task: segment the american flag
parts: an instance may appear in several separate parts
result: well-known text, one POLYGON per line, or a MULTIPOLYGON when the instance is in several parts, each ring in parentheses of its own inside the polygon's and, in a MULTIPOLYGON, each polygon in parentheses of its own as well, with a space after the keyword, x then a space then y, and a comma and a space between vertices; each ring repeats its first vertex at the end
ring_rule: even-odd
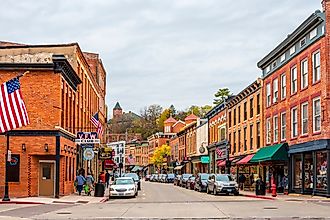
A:
POLYGON ((97 132, 99 136, 102 136, 103 134, 103 128, 101 122, 99 120, 98 113, 94 114, 91 118, 91 121, 93 125, 97 128, 97 132))
POLYGON ((218 147, 216 148, 216 152, 219 158, 220 158, 224 157, 224 151, 222 150, 218 147))
POLYGON ((20 83, 18 78, 14 78, 2 84, 1 83, 0 94, 0 132, 3 133, 7 131, 13 130, 13 129, 25 126, 29 124, 29 120, 27 112, 26 107, 23 100, 20 88, 20 83))

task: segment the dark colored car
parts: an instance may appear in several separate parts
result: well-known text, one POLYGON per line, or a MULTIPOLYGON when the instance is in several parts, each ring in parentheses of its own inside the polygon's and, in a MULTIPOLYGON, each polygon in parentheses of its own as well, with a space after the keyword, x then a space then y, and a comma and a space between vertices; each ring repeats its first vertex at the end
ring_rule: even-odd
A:
POLYGON ((181 175, 176 175, 173 182, 175 184, 173 185, 180 186, 181 175))
POLYGON ((145 181, 150 181, 151 175, 146 175, 145 177, 145 181))
POLYGON ((171 173, 169 174, 167 174, 166 182, 169 183, 174 183, 175 175, 176 174, 171 173))
POLYGON ((188 178, 186 186, 187 189, 194 190, 195 180, 195 176, 192 176, 188 178))
POLYGON ((235 181, 234 180, 232 176, 228 174, 213 174, 209 176, 209 177, 207 189, 207 193, 212 193, 215 195, 217 195, 219 193, 225 193, 227 194, 232 193, 235 195, 239 195, 239 190, 237 182, 235 181))
POLYGON ((137 185, 137 189, 140 190, 141 190, 141 184, 140 177, 135 173, 126 173, 125 172, 124 177, 129 177, 133 178, 134 181, 137 185))
POLYGON ((204 173, 198 173, 196 178, 195 181, 195 190, 201 192, 206 192, 207 188, 207 182, 210 174, 204 173))
POLYGON ((191 178, 192 174, 183 174, 181 177, 180 182, 180 186, 186 188, 187 184, 187 182, 190 176, 191 178))

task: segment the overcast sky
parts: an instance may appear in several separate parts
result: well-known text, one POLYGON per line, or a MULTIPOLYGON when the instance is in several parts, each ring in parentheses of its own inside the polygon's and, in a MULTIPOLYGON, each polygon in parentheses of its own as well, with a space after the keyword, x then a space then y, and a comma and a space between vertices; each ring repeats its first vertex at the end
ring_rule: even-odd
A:
POLYGON ((107 71, 107 97, 106 102, 111 110, 118 100, 125 111, 131 110, 139 113, 143 107, 152 104, 159 104, 166 108, 172 104, 178 109, 184 109, 191 105, 199 105, 212 104, 213 96, 219 87, 227 87, 236 94, 261 75, 261 71, 256 67, 256 63, 279 43, 312 13, 321 7, 321 0, 182 0, 91 0, 85 1, 55 0, 1 0, 0 9, 0 41, 11 41, 29 44, 60 43, 78 42, 84 51, 99 53, 107 71))

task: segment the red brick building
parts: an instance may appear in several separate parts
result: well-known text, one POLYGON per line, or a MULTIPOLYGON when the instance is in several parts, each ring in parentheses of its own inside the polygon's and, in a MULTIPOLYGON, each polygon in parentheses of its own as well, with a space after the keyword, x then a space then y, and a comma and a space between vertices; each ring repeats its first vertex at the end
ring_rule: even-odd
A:
POLYGON ((264 113, 265 144, 271 147, 280 144, 288 144, 289 161, 283 170, 272 170, 277 183, 283 188, 287 188, 283 180, 288 177, 289 183, 287 187, 290 192, 325 195, 330 196, 330 190, 329 186, 330 172, 328 166, 330 162, 330 62, 329 58, 330 28, 330 1, 324 1, 324 12, 317 11, 310 16, 281 43, 257 64, 262 69, 264 80, 264 113))
MULTIPOLYGON (((30 125, 9 132, 9 145, 13 156, 17 159, 16 168, 9 168, 10 184, 9 182, 9 195, 13 197, 36 196, 58 196, 71 194, 75 191, 73 185, 77 169, 83 166, 87 171, 87 163, 82 161, 82 153, 76 145, 74 140, 78 131, 96 131, 90 120, 91 116, 98 112, 101 123, 105 126, 106 118, 105 106, 106 72, 97 54, 83 53, 77 43, 72 44, 52 45, 0 45, 0 79, 2 83, 27 70, 31 72, 20 79, 22 92, 30 120, 30 125)), ((3 193, 6 146, 6 140, 4 136, 0 136, 0 184, 1 193, 3 193)), ((98 167, 98 162, 94 158, 89 165, 95 173, 98 167)), ((104 138, 100 137, 103 143, 104 138)))

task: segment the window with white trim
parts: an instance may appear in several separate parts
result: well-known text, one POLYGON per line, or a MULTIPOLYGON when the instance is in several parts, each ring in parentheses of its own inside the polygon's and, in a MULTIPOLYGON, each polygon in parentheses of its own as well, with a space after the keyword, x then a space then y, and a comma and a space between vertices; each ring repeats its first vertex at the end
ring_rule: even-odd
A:
POLYGON ((271 86, 269 82, 266 86, 266 97, 267 99, 266 102, 268 108, 271 104, 271 86))
POLYGON ((313 99, 313 130, 314 134, 316 132, 320 132, 321 130, 321 104, 320 97, 313 99))
POLYGON ((274 134, 273 138, 273 142, 278 142, 278 116, 274 116, 273 119, 273 129, 274 133, 273 136, 274 134))
POLYGON ((302 47, 306 45, 306 37, 300 40, 300 47, 302 47))
POLYGON ((291 109, 291 137, 294 138, 298 136, 298 112, 297 107, 291 109))
POLYGON ((270 144, 271 142, 271 118, 267 118, 266 121, 266 140, 267 144, 270 144))
POLYGON ((301 134, 303 135, 308 133, 308 102, 301 104, 301 107, 301 134))
POLYGON ((285 73, 281 75, 281 99, 285 99, 286 97, 286 75, 285 73))
POLYGON ((312 60, 313 66, 313 83, 314 83, 320 80, 320 73, 321 75, 320 68, 320 51, 316 51, 318 52, 313 53, 312 58, 313 56, 312 60))
POLYGON ((291 55, 295 53, 295 45, 291 47, 289 52, 290 54, 291 55))
POLYGON ((286 112, 282 112, 281 115, 281 141, 287 140, 286 139, 286 112))
POLYGON ((267 74, 270 70, 270 66, 267 66, 266 68, 266 72, 267 74))
POLYGON ((317 28, 316 28, 312 30, 309 35, 310 35, 310 39, 312 39, 317 36, 317 28))
POLYGON ((278 100, 278 80, 277 77, 274 81, 273 79, 273 103, 276 103, 278 100))
POLYGON ((292 68, 291 71, 291 94, 293 94, 297 92, 297 68, 296 66, 292 68))
POLYGON ((303 89, 307 87, 308 85, 308 60, 306 59, 302 61, 301 64, 301 89, 303 89))
POLYGON ((281 55, 280 60, 281 63, 285 61, 286 55, 285 53, 281 55))

